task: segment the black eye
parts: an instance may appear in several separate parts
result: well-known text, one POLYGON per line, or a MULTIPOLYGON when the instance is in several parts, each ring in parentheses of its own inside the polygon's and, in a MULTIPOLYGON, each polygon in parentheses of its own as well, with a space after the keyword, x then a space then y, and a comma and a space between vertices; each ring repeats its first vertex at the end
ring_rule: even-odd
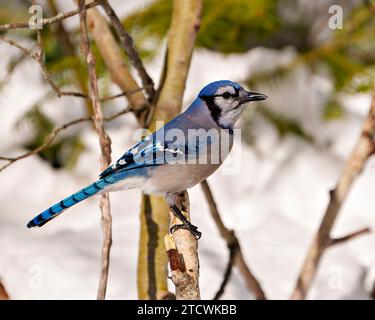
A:
POLYGON ((231 98, 231 94, 227 92, 226 92, 222 94, 222 97, 225 99, 230 99, 231 98))

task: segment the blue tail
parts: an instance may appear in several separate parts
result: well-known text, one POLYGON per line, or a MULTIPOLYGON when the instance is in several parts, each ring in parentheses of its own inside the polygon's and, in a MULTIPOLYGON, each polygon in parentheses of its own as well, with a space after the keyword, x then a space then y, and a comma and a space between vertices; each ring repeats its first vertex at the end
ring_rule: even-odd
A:
POLYGON ((101 191, 107 186, 112 183, 112 181, 108 182, 108 181, 104 179, 100 179, 95 182, 79 191, 66 198, 52 206, 35 217, 27 224, 27 228, 31 228, 36 226, 40 227, 63 212, 67 209, 76 204, 96 194, 101 191))

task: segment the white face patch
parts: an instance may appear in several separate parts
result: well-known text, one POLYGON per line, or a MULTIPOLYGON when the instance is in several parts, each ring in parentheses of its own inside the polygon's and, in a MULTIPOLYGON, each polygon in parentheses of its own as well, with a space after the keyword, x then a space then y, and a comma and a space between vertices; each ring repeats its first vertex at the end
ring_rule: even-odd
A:
POLYGON ((237 107, 239 102, 233 97, 236 95, 236 90, 231 86, 224 86, 222 87, 221 87, 216 91, 214 101, 216 105, 217 106, 222 110, 222 114, 223 114, 237 107), (227 98, 225 95, 226 93, 229 94, 227 98))
POLYGON ((221 109, 223 114, 230 111, 234 109, 238 106, 239 102, 237 101, 232 97, 228 98, 230 99, 225 99, 224 97, 220 96, 214 98, 215 105, 221 109))
POLYGON ((121 161, 120 159, 118 163, 121 165, 125 165, 126 163, 127 162, 123 159, 121 159, 121 161))
POLYGON ((219 124, 223 127, 227 128, 229 127, 233 127, 236 122, 240 116, 244 108, 244 105, 240 105, 240 102, 238 98, 238 95, 234 87, 230 86, 223 86, 218 89, 215 94, 214 100, 214 104, 221 110, 220 114, 217 120, 219 124))
POLYGON ((241 114, 245 107, 244 105, 239 106, 241 107, 236 108, 224 113, 219 117, 218 121, 221 126, 225 128, 229 128, 234 126, 235 123, 239 118, 241 114))

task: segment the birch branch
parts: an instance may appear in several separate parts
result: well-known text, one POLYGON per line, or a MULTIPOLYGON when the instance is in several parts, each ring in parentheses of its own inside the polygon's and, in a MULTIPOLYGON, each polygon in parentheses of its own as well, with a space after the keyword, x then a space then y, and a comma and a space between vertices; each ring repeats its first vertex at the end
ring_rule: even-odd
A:
MULTIPOLYGON (((196 35, 200 26, 201 0, 174 0, 171 23, 167 43, 167 51, 164 69, 165 73, 164 80, 158 90, 159 94, 156 99, 156 104, 148 122, 150 131, 156 130, 156 120, 167 122, 179 113, 181 109, 184 90, 194 46, 196 35)), ((168 293, 167 276, 167 268, 168 259, 165 250, 164 237, 169 231, 169 209, 163 197, 143 195, 141 207, 141 228, 138 263, 138 295, 140 299, 160 299, 168 293)))
MULTIPOLYGON (((172 235, 166 235, 164 239, 172 275, 171 278, 176 288, 176 300, 200 300, 199 280, 198 239, 187 230, 183 229, 176 229, 172 235)), ((183 191, 176 200, 176 204, 184 214, 186 218, 190 221, 189 206, 190 208, 189 197, 187 191, 183 191)), ((170 227, 177 225, 181 225, 182 221, 175 217, 174 213, 170 210, 169 214, 170 218, 170 227)))
POLYGON ((219 299, 224 290, 229 279, 233 264, 237 266, 245 281, 248 288, 254 295, 257 300, 265 300, 266 298, 265 294, 259 282, 253 274, 246 262, 238 239, 234 231, 227 228, 224 224, 222 220, 210 188, 208 182, 205 180, 201 182, 201 186, 209 206, 209 209, 215 223, 219 230, 220 235, 222 236, 227 243, 229 254, 229 261, 220 288, 213 299, 219 299))
MULTIPOLYGON (((79 0, 80 33, 81 35, 81 49, 86 58, 89 72, 91 102, 92 100, 94 119, 94 125, 99 137, 99 141, 101 149, 101 158, 100 160, 101 170, 105 170, 110 165, 111 159, 111 142, 109 137, 105 131, 103 123, 103 117, 100 104, 97 83, 97 78, 95 70, 95 58, 91 50, 88 35, 86 20, 86 15, 85 0, 79 0)), ((112 242, 112 217, 110 211, 110 205, 108 192, 101 195, 100 202, 100 207, 102 214, 103 241, 100 278, 99 287, 97 297, 100 301, 105 299, 107 285, 110 256, 110 250, 112 242)))
MULTIPOLYGON (((290 298, 297 300, 305 298, 316 274, 318 266, 325 249, 336 242, 341 243, 354 237, 350 236, 337 241, 331 239, 330 234, 342 206, 352 186, 356 179, 362 172, 369 157, 375 153, 375 85, 374 83, 373 97, 368 115, 364 122, 360 136, 352 152, 345 163, 339 180, 335 188, 330 193, 330 200, 321 222, 318 230, 309 249, 299 274, 297 282, 293 292, 290 298)), ((354 235, 364 234, 363 230, 354 235)))

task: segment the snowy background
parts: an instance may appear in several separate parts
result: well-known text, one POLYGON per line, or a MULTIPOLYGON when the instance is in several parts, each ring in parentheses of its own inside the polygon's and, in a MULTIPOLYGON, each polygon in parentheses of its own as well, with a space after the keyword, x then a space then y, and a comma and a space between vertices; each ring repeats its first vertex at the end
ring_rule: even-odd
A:
MULTIPOLYGON (((259 104, 259 108, 279 99, 287 99, 288 112, 317 141, 314 145, 294 135, 278 136, 276 129, 257 112, 253 116, 250 129, 257 135, 254 145, 240 144, 233 150, 234 156, 240 157, 240 172, 231 176, 219 169, 209 180, 224 222, 238 234, 246 260, 271 300, 288 298, 291 293, 306 252, 328 202, 328 191, 335 185, 344 161, 354 146, 370 104, 370 96, 366 94, 345 97, 344 106, 347 114, 342 119, 323 123, 320 116, 323 103, 333 88, 328 78, 311 74, 301 66, 295 73, 292 80, 283 86, 265 86, 257 90, 270 96, 266 103, 259 104)), ((99 151, 97 137, 89 125, 83 124, 69 129, 80 133, 86 148, 73 170, 55 170, 39 157, 33 156, 17 162, 0 174, 1 187, 0 196, 0 276, 12 299, 94 299, 96 295, 100 262, 101 237, 99 199, 94 197, 74 207, 42 229, 27 229, 26 224, 29 219, 50 205, 93 181, 99 172, 99 151)), ((375 271, 375 235, 372 233, 327 250, 308 299, 367 299, 374 283, 375 271)), ((139 231, 139 213, 140 191, 133 190, 110 195, 113 218, 113 240, 107 297, 111 299, 137 299, 136 268, 139 231)), ((262 66, 276 65, 290 61, 295 55, 294 48, 275 50, 258 47, 244 54, 223 55, 203 49, 195 50, 184 96, 184 107, 188 106, 202 86, 213 80, 224 79, 242 81, 262 66)), ((37 63, 25 59, 0 92, 0 155, 13 156, 26 151, 19 147, 28 137, 28 125, 16 126, 17 122, 33 101, 38 101, 49 89, 41 77, 37 63)), ((227 249, 210 216, 206 202, 199 187, 194 187, 190 192, 192 220, 204 234, 199 243, 201 293, 203 298, 211 299, 220 285, 227 258, 227 249)), ((338 218, 332 234, 339 236, 366 226, 375 230, 375 158, 368 162, 364 172, 356 182, 338 218)), ((137 127, 133 115, 126 115, 107 125, 112 140, 113 160, 135 143, 131 136, 137 127)), ((43 111, 58 125, 83 115, 82 100, 64 97, 51 100, 43 106, 43 111)), ((235 270, 223 296, 227 299, 252 299, 240 274, 235 270)), ((18 51, 0 41, 0 76, 5 77, 7 60, 18 51)), ((158 79, 163 59, 163 51, 145 65, 154 79, 158 79)), ((121 14, 134 10, 140 3, 112 1, 116 10, 121 14)), ((115 100, 108 113, 124 108, 124 101, 115 100)), ((67 25, 76 23, 78 19, 70 19, 67 25)), ((251 124, 242 121, 241 127, 251 124)))

